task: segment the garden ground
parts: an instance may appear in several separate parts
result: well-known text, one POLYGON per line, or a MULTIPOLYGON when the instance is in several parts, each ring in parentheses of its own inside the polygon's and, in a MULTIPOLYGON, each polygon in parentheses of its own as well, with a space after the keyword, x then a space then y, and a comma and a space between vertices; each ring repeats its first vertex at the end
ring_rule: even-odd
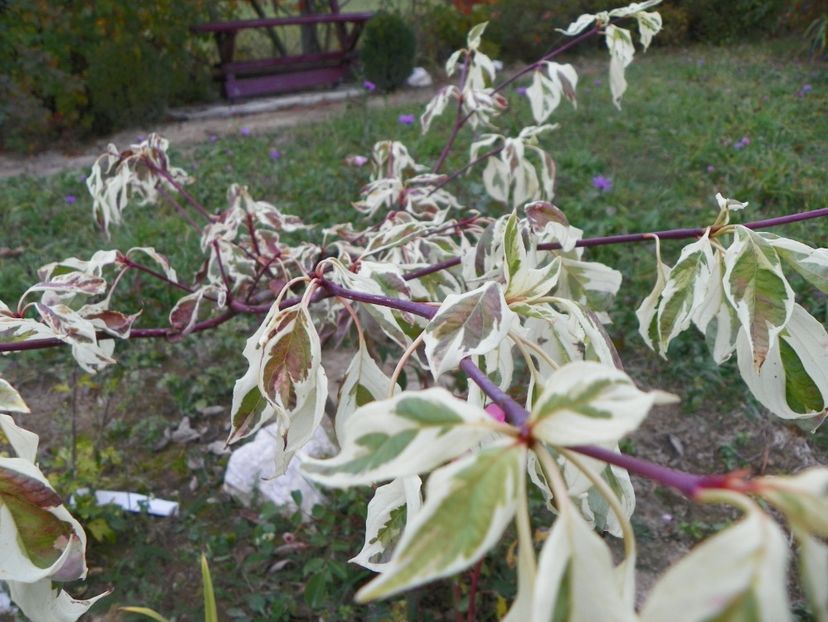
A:
MULTIPOLYGON (((42 464, 64 496, 83 486, 147 491, 182 502, 181 516, 171 519, 121 514, 84 503, 77 510, 90 530, 90 579, 75 592, 92 594, 111 584, 117 590, 95 610, 114 620, 119 603, 151 606, 179 620, 199 620, 197 555, 204 549, 210 559, 223 619, 452 620, 466 608, 467 577, 443 581, 398 599, 362 608, 350 603, 353 592, 371 574, 346 563, 360 548, 367 489, 331 494, 329 506, 317 507, 309 521, 299 514, 283 518, 270 506, 243 509, 219 491, 226 458, 202 451, 205 445, 226 435, 226 415, 208 416, 206 406, 228 406, 232 384, 245 367, 240 348, 257 323, 250 317, 178 343, 136 342, 116 346, 120 365, 93 377, 79 372, 64 351, 28 353, 0 360, 0 371, 16 385, 33 409, 28 426, 42 435, 42 464), (187 415, 203 436, 191 445, 163 444, 164 431, 176 425, 187 415)), ((800 62, 784 43, 652 51, 636 60, 628 74, 630 88, 620 113, 609 102, 605 57, 588 55, 572 60, 581 75, 577 112, 563 106, 556 116, 562 127, 545 138, 559 168, 558 205, 587 236, 707 224, 715 217, 714 193, 749 201, 745 221, 828 206, 824 164, 828 159, 828 80, 824 66, 800 62), (613 182, 603 191, 592 182, 599 175, 613 182)), ((748 468, 760 473, 789 472, 828 458, 828 430, 810 436, 768 415, 747 395, 732 362, 717 369, 698 336, 689 330, 671 346, 669 369, 644 347, 636 331, 633 310, 651 287, 655 272, 652 245, 597 248, 589 256, 622 270, 626 281, 613 308, 611 333, 629 373, 642 384, 671 390, 682 396, 682 406, 657 410, 622 449, 673 467, 706 472, 748 468)), ((397 118, 420 110, 408 101, 374 109, 357 100, 342 114, 315 124, 273 130, 238 121, 252 130, 244 137, 236 128, 218 140, 173 146, 172 161, 197 176, 193 192, 205 205, 222 207, 229 182, 247 183, 254 195, 321 227, 346 218, 347 199, 355 198, 369 171, 345 165, 347 154, 366 154, 375 140, 394 137, 405 142, 419 161, 434 161, 449 123, 444 119, 426 136, 397 118)), ((96 249, 151 245, 169 255, 181 275, 191 275, 198 266, 197 239, 164 207, 132 207, 109 242, 91 224, 91 201, 84 191, 83 171, 73 170, 43 179, 19 176, 0 181, 0 246, 23 251, 0 260, 0 299, 11 304, 33 281, 37 266, 68 256, 87 257, 96 249)), ((633 521, 639 539, 642 589, 672 560, 734 517, 716 509, 690 505, 670 492, 636 479, 638 509, 633 521)), ((494 620, 514 593, 513 549, 507 544, 482 565, 480 620, 494 620)), ((145 308, 140 326, 161 326, 177 295, 154 283, 134 280, 117 309, 145 308)), ((481 184, 475 178, 457 189, 461 202, 491 214, 503 209, 487 200, 481 184)), ((817 221, 776 232, 820 246, 828 239, 828 222, 817 221)), ((802 303, 819 319, 828 319, 827 300, 795 281, 802 303)), ((507 132, 528 122, 528 104, 516 90, 508 95, 516 113, 502 120, 507 132)), ((449 161, 448 171, 463 164, 467 140, 449 161)), ((681 247, 665 243, 665 261, 673 263, 681 247)), ((552 521, 536 499, 538 526, 552 521)))

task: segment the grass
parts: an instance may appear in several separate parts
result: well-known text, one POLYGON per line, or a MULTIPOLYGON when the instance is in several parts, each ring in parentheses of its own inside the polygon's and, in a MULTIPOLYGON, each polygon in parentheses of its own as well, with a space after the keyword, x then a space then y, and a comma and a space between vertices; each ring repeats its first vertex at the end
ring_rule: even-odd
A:
MULTIPOLYGON (((117 346, 124 365, 87 380, 79 395, 89 409, 82 435, 95 450, 79 452, 89 468, 69 473, 64 445, 70 414, 61 388, 72 368, 64 352, 37 353, 0 361, 0 371, 51 395, 64 414, 46 435, 44 463, 52 467, 63 492, 84 485, 162 491, 183 501, 182 517, 172 522, 85 509, 104 534, 90 545, 90 558, 101 571, 91 579, 89 591, 108 582, 117 585, 116 602, 154 607, 165 614, 189 617, 198 587, 198 547, 208 548, 218 599, 230 619, 440 619, 453 603, 449 581, 365 610, 349 604, 353 588, 369 575, 345 562, 360 548, 366 490, 331 495, 332 506, 317 509, 309 523, 299 515, 281 517, 270 507, 244 512, 216 494, 226 458, 207 456, 205 466, 194 471, 186 465, 196 455, 190 447, 151 451, 166 427, 185 414, 196 416, 195 405, 225 404, 241 365, 240 348, 256 320, 228 325, 212 334, 178 344, 134 343, 117 346), (306 546, 289 555, 275 551, 290 540, 288 533, 306 546), (112 394, 116 405, 107 417, 93 417, 112 394), (287 565, 275 572, 273 563, 286 560, 287 565), (194 478, 197 492, 187 490, 194 478)), ((630 87, 620 113, 612 107, 607 86, 606 59, 587 54, 574 61, 580 72, 578 111, 563 104, 554 117, 562 126, 543 141, 558 162, 557 204, 587 236, 703 225, 715 218, 714 193, 752 202, 743 219, 750 220, 828 206, 824 164, 828 159, 828 79, 823 68, 791 59, 785 43, 654 51, 638 58, 627 74, 630 87), (601 193, 591 182, 597 174, 613 179, 611 191, 601 193), (806 82, 814 87, 804 98, 796 95, 806 82), (744 149, 734 147, 745 136, 751 141, 744 149)), ((172 161, 198 177, 192 192, 211 209, 222 209, 229 183, 247 183, 253 194, 322 227, 344 220, 358 220, 350 206, 369 171, 349 168, 342 162, 349 153, 367 153, 374 140, 400 138, 420 162, 434 162, 451 119, 440 120, 427 137, 397 122, 398 114, 419 112, 413 105, 369 111, 358 101, 340 118, 269 135, 227 138, 172 153, 172 161), (278 161, 267 155, 272 148, 282 151, 278 161)), ((91 203, 77 170, 45 179, 19 177, 0 181, 0 246, 25 248, 20 256, 0 260, 0 300, 10 304, 32 283, 39 265, 69 256, 87 258, 97 249, 151 245, 167 255, 185 279, 200 266, 196 237, 164 206, 132 206, 109 242, 91 225, 91 203)), ((636 374, 681 388, 690 411, 712 403, 741 407, 744 392, 731 367, 715 368, 697 336, 689 331, 671 347, 672 365, 666 375, 637 337, 633 311, 654 281, 654 259, 651 245, 597 248, 589 256, 623 270, 626 281, 613 311, 612 337, 636 374)), ((140 279, 129 283, 116 309, 145 309, 140 326, 163 325, 177 292, 140 279)), ((484 566, 485 611, 490 616, 513 582, 505 550, 484 566)), ((828 237, 828 222, 822 220, 780 229, 776 232, 821 246, 828 237)), ((503 209, 487 200, 476 177, 456 189, 462 203, 490 214, 503 209)), ((515 114, 501 123, 509 131, 529 121, 526 99, 509 91, 515 114)), ((825 299, 796 284, 804 305, 816 316, 828 319, 825 299)), ((469 142, 464 136, 445 170, 462 166, 469 142)), ((665 260, 672 264, 682 245, 665 243, 665 260)), ((828 452, 828 434, 822 431, 813 443, 828 452)), ((723 451, 722 460, 739 466, 739 456, 723 451)), ((464 607, 462 591, 455 607, 464 607)))

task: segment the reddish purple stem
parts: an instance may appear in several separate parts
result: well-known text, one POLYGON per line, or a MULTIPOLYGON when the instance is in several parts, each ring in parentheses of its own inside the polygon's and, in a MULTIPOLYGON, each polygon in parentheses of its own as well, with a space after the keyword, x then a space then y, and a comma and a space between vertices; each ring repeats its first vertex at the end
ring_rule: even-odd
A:
MULTIPOLYGON (((673 240, 699 237, 704 234, 706 228, 682 228, 652 232, 611 235, 583 239, 576 242, 575 247, 593 247, 623 243, 632 243, 650 241, 656 236, 663 240, 668 239, 673 240)), ((746 223, 742 225, 752 230, 783 225, 815 218, 828 217, 828 207, 746 223)), ((412 280, 459 265, 462 259, 458 257, 404 273, 404 280, 412 280)), ((538 244, 538 250, 557 250, 561 248, 557 243, 538 244)), ((719 228, 711 228, 711 232, 715 233, 719 228)))

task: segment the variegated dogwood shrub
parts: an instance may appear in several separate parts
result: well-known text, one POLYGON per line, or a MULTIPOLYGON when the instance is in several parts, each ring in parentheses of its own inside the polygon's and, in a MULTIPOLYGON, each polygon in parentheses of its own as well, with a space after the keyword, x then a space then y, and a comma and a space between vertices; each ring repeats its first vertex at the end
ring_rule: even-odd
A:
MULTIPOLYGON (((797 300, 787 276, 794 271, 823 293, 828 293, 828 252, 763 230, 828 214, 828 208, 736 225, 730 219, 749 204, 717 196, 719 215, 697 228, 586 238, 554 204, 555 164, 542 139, 560 128, 548 122, 563 99, 576 106, 578 72, 552 58, 583 40, 604 36, 610 56, 610 90, 617 107, 626 89, 625 70, 637 52, 627 22, 634 21, 644 50, 662 25, 654 0, 582 17, 566 29, 567 43, 499 84, 494 63, 479 48, 486 24, 476 26, 445 68, 457 81, 439 91, 420 118, 425 133, 435 117, 454 109, 454 123, 438 161, 426 167, 397 140, 374 145, 371 180, 353 206, 365 219, 328 227, 312 242, 289 243, 283 234, 313 227, 232 184, 225 210, 207 209, 185 189, 192 179, 167 159, 167 141, 156 135, 121 152, 113 146, 96 162, 88 181, 96 219, 105 233, 120 223, 128 205, 169 203, 198 231, 205 262, 191 283, 184 282, 161 253, 150 247, 98 251, 88 260, 72 258, 46 265, 13 307, 0 302, 0 352, 13 352, 68 345, 81 368, 93 372, 113 363, 115 340, 185 336, 212 328, 244 313, 265 317, 241 351, 250 366, 233 388, 230 444, 275 421, 282 444, 273 475, 281 474, 325 418, 328 386, 324 344, 350 335, 356 346, 331 415, 340 452, 330 459, 304 459, 306 477, 328 487, 377 485, 368 509, 365 544, 352 560, 378 573, 357 595, 359 602, 386 597, 471 567, 498 543, 512 522, 518 536, 517 596, 505 618, 510 621, 689 621, 745 619, 775 622, 792 619, 786 584, 791 553, 786 528, 797 544, 802 586, 817 620, 828 621, 828 468, 816 467, 791 476, 684 473, 620 452, 619 442, 638 427, 651 409, 677 399, 661 390, 641 390, 626 373, 604 327, 622 279, 620 271, 587 258, 586 247, 651 240, 654 245, 658 280, 637 311, 642 339, 665 360, 672 340, 693 325, 702 333, 717 364, 734 355, 747 389, 773 414, 816 430, 828 412, 828 332, 797 300), (635 503, 631 472, 672 488, 696 502, 728 504, 742 512, 742 518, 702 544, 666 572, 636 610, 636 546, 630 519, 635 503), (114 311, 115 289, 131 276, 158 279, 184 292, 163 328, 138 328, 139 311, 114 311), (502 89, 526 75, 533 123, 514 136, 499 133, 495 121, 508 108, 502 89), (487 216, 461 203, 450 188, 477 172, 501 215, 487 216), (474 131, 468 164, 450 175, 440 172, 461 130, 474 131), (688 240, 673 267, 660 260, 662 240, 688 240), (529 488, 539 488, 550 510, 542 516, 529 514, 529 488), (398 379, 407 367, 417 371, 421 388, 402 391, 398 379), (623 539, 624 559, 614 559, 600 532, 623 539), (549 526, 548 536, 537 551, 532 527, 549 526), (468 378, 468 391, 457 391, 457 376, 468 378)), ((14 457, 0 457, 0 573, 18 606, 33 620, 75 620, 96 600, 74 601, 59 585, 85 575, 85 534, 36 465, 37 436, 16 424, 29 410, 10 383, 0 379, 0 425, 14 457)))

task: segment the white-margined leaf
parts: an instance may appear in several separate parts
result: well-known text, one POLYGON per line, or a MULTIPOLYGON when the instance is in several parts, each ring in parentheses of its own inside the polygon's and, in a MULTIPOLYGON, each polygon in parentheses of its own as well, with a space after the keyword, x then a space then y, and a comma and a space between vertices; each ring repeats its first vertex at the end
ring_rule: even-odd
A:
POLYGON ((357 600, 362 602, 391 595, 441 577, 452 575, 470 566, 495 545, 515 513, 519 488, 525 485, 526 447, 512 439, 502 439, 454 462, 434 472, 428 480, 424 505, 405 531, 390 562, 382 574, 358 592, 357 600))
POLYGON ((560 269, 560 259, 545 253, 539 256, 528 231, 523 229, 514 211, 507 221, 504 233, 504 240, 506 288, 505 295, 510 304, 523 299, 539 297, 549 292, 557 284, 557 276, 560 269), (528 241, 530 248, 525 247, 528 241))
POLYGON ((705 541, 667 571, 655 585, 641 612, 641 622, 694 622, 718 620, 749 620, 753 622, 785 622, 791 619, 786 587, 788 547, 785 535, 772 519, 756 507, 737 523, 705 541))
POLYGON ((390 379, 382 370, 370 355, 364 342, 361 338, 359 347, 347 370, 338 394, 335 428, 338 440, 343 437, 346 422, 352 413, 358 408, 387 396, 390 383, 390 379))
POLYGON ((434 98, 431 99, 420 119, 423 134, 427 133, 433 120, 442 114, 449 103, 460 98, 461 96, 460 92, 456 86, 451 85, 441 89, 434 98))
POLYGON ((724 287, 722 279, 723 267, 717 252, 710 271, 710 277, 700 305, 695 309, 692 319, 697 328, 705 335, 706 342, 714 360, 719 364, 730 358, 736 347, 736 340, 741 327, 735 311, 724 294, 724 287))
POLYGON ((316 390, 318 383, 317 371, 321 362, 321 349, 318 334, 306 307, 302 306, 298 308, 291 308, 276 315, 262 337, 264 343, 259 372, 259 391, 275 408, 278 416, 287 415, 299 409, 316 390))
POLYGON ((660 251, 660 241, 656 237, 656 282, 651 292, 641 303, 635 312, 639 323, 639 333, 650 349, 655 350, 659 339, 657 317, 660 299, 670 275, 671 268, 662 262, 660 251))
POLYGON ((382 572, 388 564, 405 527, 418 513, 422 505, 421 494, 421 479, 417 476, 398 478, 387 484, 377 488, 367 508, 366 533, 363 547, 359 554, 349 561, 360 565, 376 572, 382 572))
POLYGON ((657 12, 638 11, 635 16, 638 21, 639 33, 642 46, 646 51, 655 35, 662 29, 662 16, 657 12))
POLYGON ((426 327, 424 336, 425 352, 430 367, 435 378, 456 367, 464 357, 475 355, 481 355, 493 350, 504 340, 517 316, 508 307, 499 283, 491 282, 486 285, 466 293, 457 295, 449 295, 426 327))
POLYGON ((547 378, 545 390, 535 403, 530 420, 534 436, 552 445, 567 446, 587 444, 616 443, 625 435, 636 429, 654 404, 662 404, 676 401, 675 396, 658 391, 645 392, 638 389, 626 374, 618 369, 597 363, 584 361, 565 364, 547 378))
POLYGON ((760 370, 756 371, 753 354, 745 330, 741 329, 737 341, 737 359, 740 372, 746 384, 758 401, 776 415, 783 418, 808 420, 809 425, 816 429, 828 413, 828 333, 823 325, 800 306, 795 304, 788 324, 775 339, 760 370))
POLYGON ((463 453, 494 432, 510 434, 514 431, 509 426, 496 422, 484 410, 457 399, 442 388, 433 388, 423 391, 402 393, 390 399, 372 402, 358 409, 351 415, 339 441, 342 450, 336 457, 327 460, 307 459, 302 467, 308 477, 327 486, 342 487, 365 484, 426 472, 463 453))
POLYGON ((568 500, 561 500, 558 516, 539 556, 538 575, 535 592, 532 622, 634 622, 636 617, 631 605, 627 602, 619 585, 609 548, 576 511, 568 500))
POLYGON ((0 414, 0 430, 8 441, 17 456, 34 464, 36 461, 36 455, 39 439, 37 434, 16 425, 13 418, 9 415, 4 414, 0 414))
POLYGON ((0 412, 30 413, 29 409, 16 389, 7 381, 0 377, 0 412))
POLYGON ((12 601, 28 619, 39 622, 74 622, 83 615, 100 599, 108 595, 111 591, 107 591, 87 600, 77 600, 61 588, 53 589, 52 583, 48 578, 31 583, 26 583, 15 581, 8 581, 10 594, 12 601))
POLYGON ((800 242, 768 233, 760 234, 776 251, 778 256, 789 266, 797 272, 812 285, 822 292, 828 294, 828 248, 813 248, 800 242))
POLYGON ((816 466, 805 470, 793 476, 770 476, 754 480, 760 494, 783 512, 789 522, 801 529, 823 538, 828 538, 828 467, 816 466))
POLYGON ((14 458, 0 457, 0 580, 17 581, 28 583, 51 577, 66 581, 84 577, 86 573, 84 554, 86 537, 80 525, 65 508, 49 482, 34 463, 22 457, 14 458))
POLYGON ((534 71, 532 84, 527 89, 526 94, 529 100, 535 122, 539 124, 544 122, 558 106, 563 96, 575 105, 575 90, 577 86, 578 76, 571 64, 562 65, 557 63, 546 61, 534 71))
POLYGON ((794 304, 794 294, 783 273, 779 259, 773 247, 760 235, 742 226, 735 226, 734 239, 725 254, 724 290, 729 301, 736 311, 737 316, 744 329, 753 354, 753 363, 757 371, 761 368, 770 349, 776 338, 790 320, 794 304))
POLYGON ((625 77, 625 69, 632 62, 635 51, 630 31, 610 24, 605 27, 605 40, 611 56, 610 65, 610 85, 613 101, 616 107, 620 109, 620 101, 627 88, 627 83, 625 77))
POLYGON ((799 545, 799 553, 800 573, 803 589, 811 607, 812 613, 818 622, 828 622, 828 546, 820 539, 794 529, 799 545))
POLYGON ((660 298, 656 322, 659 352, 665 358, 671 341, 690 326, 694 314, 702 305, 709 289, 714 262, 719 261, 715 255, 707 233, 697 241, 684 247, 677 262, 670 272, 660 298))
POLYGON ((565 257, 561 257, 561 268, 555 293, 558 297, 569 298, 585 305, 595 311, 606 311, 611 305, 620 287, 622 280, 622 274, 618 271, 598 262, 584 261, 565 257))
POLYGON ((65 305, 61 304, 50 306, 35 302, 35 307, 44 322, 57 338, 71 346, 73 356, 78 363, 86 372, 94 373, 115 361, 111 356, 113 349, 113 344, 111 340, 98 340, 95 327, 90 321, 80 316, 77 312, 65 305))

